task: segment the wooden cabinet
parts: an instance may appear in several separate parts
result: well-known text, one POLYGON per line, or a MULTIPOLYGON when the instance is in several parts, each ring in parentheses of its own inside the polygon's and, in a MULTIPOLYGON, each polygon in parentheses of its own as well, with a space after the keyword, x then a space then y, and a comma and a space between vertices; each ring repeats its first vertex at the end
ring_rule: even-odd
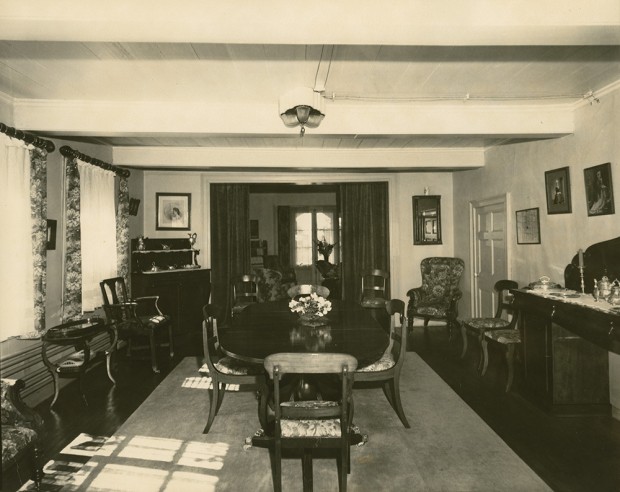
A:
POLYGON ((132 240, 132 260, 131 293, 132 297, 155 295, 159 296, 158 304, 162 312, 170 316, 174 325, 175 343, 191 347, 197 351, 202 351, 202 344, 198 343, 198 348, 193 347, 202 337, 202 307, 209 302, 211 290, 210 269, 201 269, 196 260, 199 251, 192 248, 187 238, 179 239, 145 239, 145 249, 139 251, 137 240, 132 240), (159 271, 151 270, 154 265, 159 271))
POLYGON ((559 414, 609 413, 609 383, 608 350, 616 352, 620 349, 620 333, 615 333, 614 326, 620 327, 620 316, 557 300, 543 297, 521 290, 514 290, 515 300, 519 315, 519 322, 522 333, 522 356, 524 388, 527 394, 549 411, 559 414))

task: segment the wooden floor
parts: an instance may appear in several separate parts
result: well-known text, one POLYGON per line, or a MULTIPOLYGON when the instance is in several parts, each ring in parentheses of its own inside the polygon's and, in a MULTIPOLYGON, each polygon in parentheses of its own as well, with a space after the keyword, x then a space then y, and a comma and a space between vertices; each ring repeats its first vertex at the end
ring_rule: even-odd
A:
MULTIPOLYGON (((491 361, 487 375, 483 378, 478 376, 475 369, 478 354, 473 349, 465 360, 460 359, 460 339, 449 341, 445 329, 436 326, 431 332, 431 347, 425 347, 419 328, 415 329, 411 339, 412 347, 487 423, 511 448, 556 491, 620 491, 620 422, 608 417, 551 417, 519 395, 518 387, 519 381, 515 380, 515 388, 510 394, 504 394, 505 372, 501 355, 490 352, 491 361)), ((44 462, 52 458, 68 443, 82 432, 98 435, 111 435, 146 398, 183 356, 193 355, 192 350, 179 348, 176 359, 162 368, 160 375, 153 374, 148 363, 123 361, 119 368, 118 384, 114 387, 106 376, 104 366, 95 367, 87 376, 88 408, 82 403, 74 383, 62 391, 54 410, 48 411, 49 400, 36 408, 45 419, 47 434, 43 451, 44 462)), ((7 476, 4 491, 16 490, 7 476)), ((506 477, 506 490, 510 490, 510 477, 506 477)), ((477 443, 471 443, 474 450, 477 443)))

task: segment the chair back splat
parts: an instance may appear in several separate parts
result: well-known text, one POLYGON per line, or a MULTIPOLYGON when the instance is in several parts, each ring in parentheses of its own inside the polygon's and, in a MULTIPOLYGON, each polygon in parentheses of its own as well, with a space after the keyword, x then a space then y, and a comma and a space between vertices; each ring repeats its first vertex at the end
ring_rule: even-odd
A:
POLYGON ((233 282, 232 288, 233 290, 233 298, 232 315, 233 317, 248 306, 249 304, 258 302, 259 298, 259 288, 258 284, 259 280, 257 275, 253 274, 244 274, 237 277, 233 282))
POLYGON ((361 279, 361 287, 360 302, 363 307, 378 308, 383 308, 387 300, 387 284, 389 277, 389 272, 379 269, 373 269, 363 272, 361 279))
POLYGON ((328 288, 320 285, 304 284, 296 285, 289 288, 287 292, 288 296, 292 299, 296 299, 300 297, 310 295, 315 293, 319 296, 326 298, 329 297, 330 292, 328 288))
POLYGON ((322 448, 333 448, 339 451, 337 455, 340 491, 346 491, 347 475, 350 468, 350 447, 353 373, 357 367, 357 361, 352 355, 331 353, 277 353, 267 357, 264 362, 264 368, 273 382, 275 423, 274 438, 274 490, 278 492, 282 490, 281 478, 282 474, 282 448, 299 448, 303 449, 302 466, 304 490, 312 490, 312 465, 313 449, 322 448), (281 401, 281 378, 285 375, 298 375, 302 377, 308 374, 326 375, 330 374, 339 376, 341 384, 339 399, 335 401, 314 400, 308 401, 281 401))

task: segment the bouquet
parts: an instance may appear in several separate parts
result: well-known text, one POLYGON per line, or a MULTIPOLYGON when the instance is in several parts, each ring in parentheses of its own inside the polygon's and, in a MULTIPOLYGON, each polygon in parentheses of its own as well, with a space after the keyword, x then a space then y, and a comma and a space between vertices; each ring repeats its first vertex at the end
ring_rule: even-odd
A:
POLYGON ((313 293, 308 296, 304 296, 297 299, 292 299, 289 303, 289 307, 292 312, 298 313, 302 316, 316 318, 324 317, 332 308, 331 302, 315 293, 313 293))
POLYGON ((317 249, 318 251, 325 259, 327 261, 333 250, 335 246, 335 244, 328 243, 325 238, 324 236, 322 240, 316 240, 317 249))

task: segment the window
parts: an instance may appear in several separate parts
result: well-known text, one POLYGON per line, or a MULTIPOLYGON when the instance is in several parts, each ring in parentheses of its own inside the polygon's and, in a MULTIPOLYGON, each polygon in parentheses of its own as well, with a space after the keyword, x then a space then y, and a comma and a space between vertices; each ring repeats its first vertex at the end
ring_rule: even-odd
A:
MULTIPOLYGON (((294 214, 294 262, 296 266, 307 266, 312 265, 319 259, 316 245, 316 241, 325 239, 328 243, 334 244, 338 241, 335 240, 337 232, 336 227, 336 216, 334 208, 322 208, 320 209, 297 209, 294 214)), ((338 254, 336 248, 332 254, 331 262, 335 262, 338 254)))

